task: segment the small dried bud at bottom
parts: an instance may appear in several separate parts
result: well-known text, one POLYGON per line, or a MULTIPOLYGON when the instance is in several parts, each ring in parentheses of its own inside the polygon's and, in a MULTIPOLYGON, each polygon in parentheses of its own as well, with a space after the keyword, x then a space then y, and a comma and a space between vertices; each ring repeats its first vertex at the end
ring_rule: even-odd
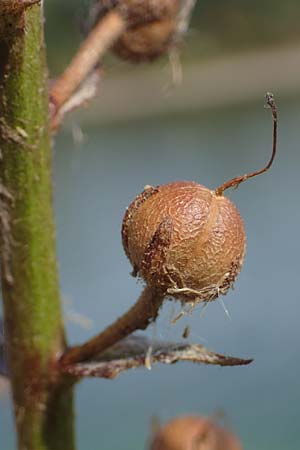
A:
POLYGON ((209 419, 199 416, 183 416, 171 420, 158 431, 153 438, 150 450, 243 450, 240 443, 233 433, 219 426, 209 419))

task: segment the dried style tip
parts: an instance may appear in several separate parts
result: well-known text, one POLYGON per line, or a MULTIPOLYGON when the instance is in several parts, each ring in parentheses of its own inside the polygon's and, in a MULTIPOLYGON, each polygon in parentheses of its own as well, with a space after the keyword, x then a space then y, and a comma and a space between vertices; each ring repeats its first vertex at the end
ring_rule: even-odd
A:
POLYGON ((181 20, 182 3, 181 0, 109 0, 104 2, 99 2, 98 15, 105 15, 110 9, 115 8, 119 10, 125 19, 127 24, 127 29, 118 40, 113 47, 113 51, 121 58, 134 62, 151 61, 164 54, 174 45, 178 39, 178 35, 182 33, 181 20))
POLYGON ((173 419, 166 424, 154 435, 149 450, 242 450, 241 444, 232 432, 220 426, 219 426, 210 419, 199 416, 184 416, 173 419))
POLYGON ((227 292, 232 285, 241 267, 245 252, 245 244, 246 240, 243 222, 237 210, 231 201, 225 197, 221 197, 203 186, 193 182, 180 181, 153 188, 149 188, 137 197, 129 207, 124 218, 122 231, 124 249, 130 261, 134 268, 134 272, 143 278, 147 283, 184 302, 210 301, 227 292))
POLYGON ((262 169, 258 171, 248 174, 243 175, 245 176, 239 176, 230 180, 226 182, 215 190, 216 195, 220 196, 223 195, 224 191, 232 187, 236 188, 242 183, 247 180, 256 176, 264 173, 269 170, 272 165, 275 158, 276 153, 277 149, 277 109, 274 98, 273 94, 267 92, 266 97, 266 102, 267 106, 271 109, 273 120, 273 139, 272 152, 271 157, 267 165, 262 169))

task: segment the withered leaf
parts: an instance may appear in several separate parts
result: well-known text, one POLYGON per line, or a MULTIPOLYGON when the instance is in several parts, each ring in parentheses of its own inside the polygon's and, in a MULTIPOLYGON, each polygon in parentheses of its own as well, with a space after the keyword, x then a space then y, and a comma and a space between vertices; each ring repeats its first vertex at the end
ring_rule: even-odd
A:
POLYGON ((251 363, 253 359, 243 359, 235 357, 227 356, 211 351, 199 344, 173 343, 154 342, 140 336, 134 335, 119 342, 103 353, 90 361, 63 366, 62 369, 65 373, 78 377, 93 377, 113 379, 127 370, 142 367, 150 368, 157 363, 172 364, 181 361, 188 361, 196 363, 225 366, 233 366, 246 365, 251 363))

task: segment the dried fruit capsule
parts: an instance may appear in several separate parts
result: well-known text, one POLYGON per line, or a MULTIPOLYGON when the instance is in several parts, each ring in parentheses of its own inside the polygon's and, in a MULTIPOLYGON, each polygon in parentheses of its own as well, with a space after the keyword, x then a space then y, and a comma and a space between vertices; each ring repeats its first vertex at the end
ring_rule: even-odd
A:
POLYGON ((175 22, 170 20, 163 21, 159 21, 133 28, 127 30, 117 42, 112 49, 120 58, 136 62, 148 60, 150 61, 155 59, 165 53, 171 46, 176 28, 175 22))
POLYGON ((260 171, 232 179, 215 190, 211 190, 194 182, 179 181, 153 188, 148 186, 130 205, 124 217, 122 230, 123 246, 136 274, 140 276, 150 285, 159 287, 167 293, 183 301, 210 301, 227 292, 232 285, 240 270, 244 259, 246 240, 243 222, 237 209, 231 201, 222 194, 225 190, 265 171, 271 166, 276 152, 276 138, 277 124, 276 109, 273 97, 269 95, 267 100, 272 109, 274 124, 274 136, 272 157, 267 166, 260 171))
POLYGON ((154 188, 147 188, 139 197, 138 208, 135 201, 129 206, 123 225, 123 241, 125 250, 136 272, 148 283, 160 283, 164 289, 174 296, 184 300, 195 300, 196 296, 202 300, 211 300, 217 297, 220 293, 225 294, 231 286, 239 271, 244 257, 246 240, 243 222, 236 208, 230 200, 196 183, 182 181, 172 183, 154 188), (148 246, 159 225, 169 218, 170 242, 165 257, 164 263, 157 270, 153 267, 153 263, 147 265, 148 246))
POLYGON ((177 43, 178 37, 182 32, 181 28, 182 20, 188 20, 188 12, 185 18, 182 18, 182 0, 105 0, 107 1, 97 2, 98 8, 98 14, 104 14, 109 10, 113 8, 118 8, 125 17, 127 24, 126 30, 117 41, 111 50, 121 58, 135 62, 153 60, 167 52, 171 47, 177 43))
POLYGON ((62 365, 86 360, 110 347, 136 330, 143 330, 157 318, 161 306, 167 294, 186 302, 211 301, 221 294, 225 294, 232 285, 241 268, 245 251, 245 230, 240 214, 232 202, 223 195, 224 191, 266 171, 271 167, 276 153, 277 135, 277 110, 272 94, 267 94, 267 103, 271 109, 273 117, 273 148, 271 157, 267 165, 261 170, 229 180, 213 191, 194 182, 175 182, 153 188, 149 186, 131 203, 124 216, 122 230, 123 246, 128 257, 133 266, 133 274, 139 274, 146 282, 146 287, 135 304, 121 317, 102 332, 81 346, 74 347, 61 358, 62 365))
POLYGON ((211 420, 207 418, 199 416, 183 416, 174 419, 165 424, 154 436, 149 450, 225 450, 243 450, 240 443, 233 433, 217 425, 211 420))
POLYGON ((113 48, 114 51, 119 57, 133 61, 152 60, 162 55, 171 47, 175 40, 177 29, 177 19, 180 9, 180 0, 157 0, 151 1, 129 0, 121 1, 121 6, 126 8, 129 25, 128 29, 122 35, 113 48))

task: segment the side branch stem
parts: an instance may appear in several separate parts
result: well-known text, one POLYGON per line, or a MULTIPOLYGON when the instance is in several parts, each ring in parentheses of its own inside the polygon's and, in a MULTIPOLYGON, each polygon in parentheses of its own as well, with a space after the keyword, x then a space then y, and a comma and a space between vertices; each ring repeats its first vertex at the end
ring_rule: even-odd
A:
POLYGON ((107 50, 109 49, 126 28, 126 23, 120 12, 113 10, 97 23, 81 46, 69 65, 63 73, 55 82, 50 91, 50 100, 54 113, 65 103, 93 69, 107 50))
POLYGON ((144 290, 134 306, 115 322, 98 335, 82 345, 74 347, 67 351, 61 358, 61 364, 68 365, 87 360, 95 356, 129 335, 134 331, 146 329, 149 324, 156 319, 157 316, 165 295, 162 291, 149 286, 146 286, 144 290))

